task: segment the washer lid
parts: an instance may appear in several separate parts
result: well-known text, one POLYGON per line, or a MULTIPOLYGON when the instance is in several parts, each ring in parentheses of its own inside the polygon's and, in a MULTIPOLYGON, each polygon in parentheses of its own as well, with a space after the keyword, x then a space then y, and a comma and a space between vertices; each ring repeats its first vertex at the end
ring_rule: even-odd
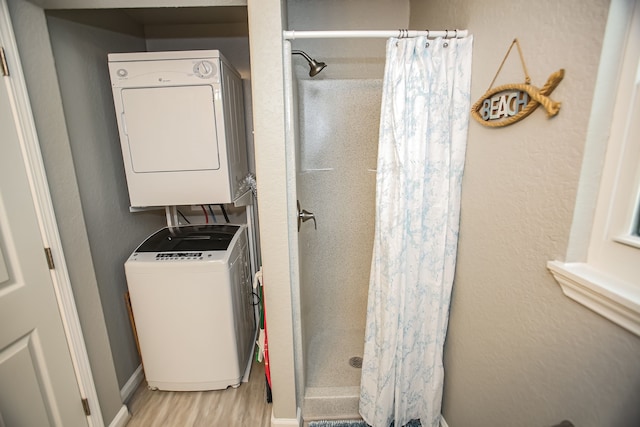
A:
POLYGON ((236 225, 194 225, 169 228, 163 228, 145 240, 138 248, 135 252, 158 252, 181 251, 213 251, 218 250, 223 251, 227 249, 240 226, 236 225))

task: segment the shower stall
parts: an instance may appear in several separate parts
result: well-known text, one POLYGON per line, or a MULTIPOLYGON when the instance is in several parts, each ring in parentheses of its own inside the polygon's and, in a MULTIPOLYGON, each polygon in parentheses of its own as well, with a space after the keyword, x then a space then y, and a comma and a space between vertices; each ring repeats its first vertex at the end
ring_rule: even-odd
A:
MULTIPOLYGON (((358 416, 360 373, 359 365, 363 352, 368 286, 374 231, 375 201, 375 176, 382 81, 383 58, 378 66, 378 78, 361 77, 338 72, 340 65, 327 61, 327 69, 321 72, 314 70, 316 53, 310 50, 303 55, 311 68, 311 73, 303 60, 292 52, 290 42, 285 41, 285 76, 288 164, 296 172, 290 204, 299 202, 299 212, 303 209, 298 236, 298 264, 300 280, 294 290, 294 315, 297 388, 305 420, 358 416)), ((384 41, 378 41, 382 55, 384 51, 384 41)))

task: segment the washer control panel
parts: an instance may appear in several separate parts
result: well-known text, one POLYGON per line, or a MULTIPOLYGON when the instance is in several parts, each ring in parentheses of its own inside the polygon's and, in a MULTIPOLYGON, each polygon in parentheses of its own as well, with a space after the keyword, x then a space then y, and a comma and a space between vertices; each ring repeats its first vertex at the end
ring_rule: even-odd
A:
POLYGON ((154 257, 158 261, 165 261, 186 260, 203 260, 203 252, 162 252, 164 253, 159 253, 154 257))

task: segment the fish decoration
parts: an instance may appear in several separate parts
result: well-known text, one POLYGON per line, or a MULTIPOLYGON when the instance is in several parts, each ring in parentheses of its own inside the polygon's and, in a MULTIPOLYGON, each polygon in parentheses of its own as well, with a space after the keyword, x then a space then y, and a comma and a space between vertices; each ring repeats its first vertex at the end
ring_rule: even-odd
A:
POLYGON ((545 109, 549 118, 557 115, 562 103, 552 100, 549 96, 564 78, 564 68, 552 73, 542 89, 527 83, 502 85, 489 90, 472 106, 471 113, 472 117, 483 125, 491 127, 500 127, 512 124, 525 118, 542 105, 545 109))

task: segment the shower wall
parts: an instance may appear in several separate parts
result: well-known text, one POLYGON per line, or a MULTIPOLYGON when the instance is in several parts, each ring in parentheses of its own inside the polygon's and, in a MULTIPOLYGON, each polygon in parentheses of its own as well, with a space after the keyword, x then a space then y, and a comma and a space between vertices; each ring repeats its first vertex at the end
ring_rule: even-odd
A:
MULTIPOLYGON (((373 241, 375 208, 375 175, 382 80, 384 69, 385 39, 320 39, 316 40, 292 40, 292 48, 306 51, 312 58, 328 63, 328 67, 312 79, 308 75, 308 64, 299 56, 293 56, 293 71, 297 81, 298 104, 297 191, 302 208, 314 213, 317 221, 317 231, 311 221, 303 224, 299 233, 300 297, 300 312, 304 378, 304 420, 325 416, 356 415, 360 370, 349 366, 351 356, 362 356, 369 274, 373 241), (338 404, 338 397, 346 397, 345 404, 338 404)), ((385 0, 322 1, 288 0, 288 28, 294 30, 327 30, 384 29, 407 28, 409 18, 409 1, 385 0)))
POLYGON ((369 272, 374 228, 375 175, 378 127, 381 97, 381 80, 356 79, 352 80, 300 80, 299 86, 300 144, 299 157, 298 194, 302 206, 316 215, 317 231, 309 221, 301 227, 299 238, 300 244, 301 306, 307 370, 307 387, 347 386, 359 385, 360 371, 348 366, 349 357, 362 355, 369 272))

